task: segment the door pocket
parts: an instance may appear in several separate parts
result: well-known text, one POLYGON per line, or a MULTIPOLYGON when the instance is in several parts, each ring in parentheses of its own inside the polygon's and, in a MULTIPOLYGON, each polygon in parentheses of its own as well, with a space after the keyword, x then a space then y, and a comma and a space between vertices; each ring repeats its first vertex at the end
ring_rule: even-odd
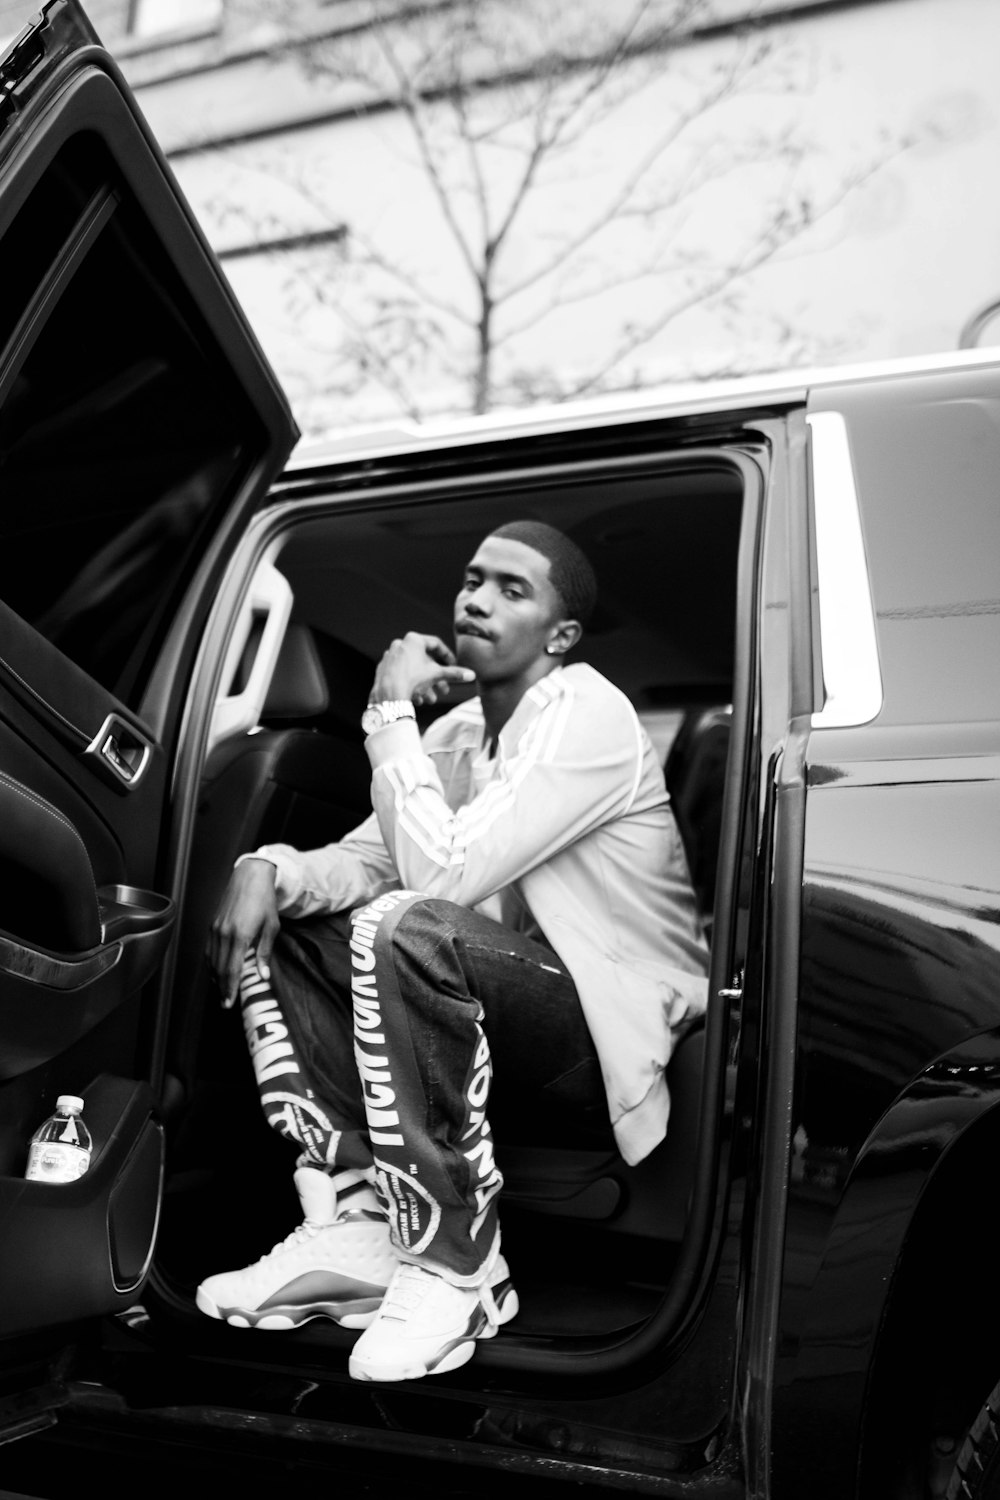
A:
POLYGON ((158 1221, 163 1165, 163 1131, 152 1113, 152 1094, 147 1084, 103 1073, 84 1087, 85 1116, 95 1143, 90 1170, 76 1182, 56 1185, 25 1180, 22 1176, 0 1175, 0 1288, 0 1337, 124 1308, 142 1283, 151 1259, 158 1221))
POLYGON ((166 952, 175 917, 174 903, 166 897, 127 886, 112 886, 98 892, 99 932, 108 939, 81 953, 61 953, 26 944, 0 931, 0 1081, 13 1078, 55 1058, 75 1043, 150 979, 166 952))

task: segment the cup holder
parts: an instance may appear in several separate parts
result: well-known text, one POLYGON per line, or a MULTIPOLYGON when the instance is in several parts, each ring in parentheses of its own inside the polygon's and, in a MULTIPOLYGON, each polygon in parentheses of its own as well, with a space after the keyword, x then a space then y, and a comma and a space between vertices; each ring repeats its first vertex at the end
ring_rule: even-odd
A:
POLYGON ((103 943, 111 942, 126 936, 162 929, 173 920, 174 904, 171 899, 151 891, 128 885, 110 885, 98 888, 98 901, 103 943))

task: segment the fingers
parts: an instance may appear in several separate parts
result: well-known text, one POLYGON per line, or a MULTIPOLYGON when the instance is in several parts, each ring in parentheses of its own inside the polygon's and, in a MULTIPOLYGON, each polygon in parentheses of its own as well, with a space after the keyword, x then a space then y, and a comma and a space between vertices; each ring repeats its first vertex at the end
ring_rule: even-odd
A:
POLYGON ((457 684, 465 684, 474 680, 474 674, 471 670, 457 667, 447 672, 442 672, 430 682, 421 685, 412 693, 412 701, 418 706, 427 706, 433 704, 447 696, 452 685, 457 684))
POLYGON ((239 984, 246 952, 249 945, 245 942, 233 939, 228 946, 223 982, 223 1007, 227 1009, 234 1007, 239 991, 239 984))
POLYGON ((454 665, 443 669, 438 675, 437 682, 447 684, 464 684, 475 680, 475 672, 471 669, 454 665))
POLYGON ((239 986, 246 954, 250 946, 248 939, 230 930, 216 932, 215 956, 211 966, 221 995, 222 1008, 231 1009, 235 1003, 239 993, 239 986))
POLYGON ((457 667, 442 670, 431 682, 422 684, 414 693, 412 701, 423 704, 433 703, 448 696, 451 686, 467 684, 474 681, 475 673, 469 669, 457 667))
POLYGON ((443 640, 435 636, 426 635, 421 637, 426 654, 434 661, 446 666, 454 666, 456 659, 454 653, 443 640))
POLYGON ((231 1008, 237 999, 241 977, 248 952, 256 948, 258 966, 264 977, 268 977, 271 954, 280 925, 274 887, 274 867, 266 861, 253 859, 238 865, 231 876, 209 935, 207 957, 221 994, 223 1007, 231 1008))
POLYGON ((280 926, 278 922, 266 918, 258 937, 256 951, 256 962, 259 973, 265 980, 270 978, 270 962, 275 940, 280 926))
POLYGON ((218 915, 210 928, 206 951, 206 956, 213 978, 226 1006, 233 1003, 228 996, 229 986, 228 974, 229 966, 229 936, 223 929, 218 915))

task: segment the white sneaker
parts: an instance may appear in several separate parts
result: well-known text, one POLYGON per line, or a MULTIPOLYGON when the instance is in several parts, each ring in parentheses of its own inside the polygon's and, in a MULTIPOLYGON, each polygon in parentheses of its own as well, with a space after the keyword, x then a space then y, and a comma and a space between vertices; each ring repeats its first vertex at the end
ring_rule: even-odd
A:
POLYGON ((419 1264, 399 1263, 376 1317, 355 1344, 349 1359, 349 1374, 357 1380, 396 1381, 455 1370, 471 1359, 477 1340, 494 1337, 499 1326, 514 1318, 520 1307, 505 1259, 499 1255, 486 1285, 472 1288, 457 1287, 419 1264))
POLYGON ((284 1330, 296 1328, 313 1318, 326 1317, 347 1328, 364 1329, 372 1321, 398 1263, 390 1245, 388 1225, 372 1187, 355 1173, 344 1173, 333 1179, 319 1169, 301 1166, 294 1175, 305 1215, 304 1222, 260 1260, 244 1269, 212 1275, 199 1286, 195 1299, 201 1312, 236 1326, 284 1330))

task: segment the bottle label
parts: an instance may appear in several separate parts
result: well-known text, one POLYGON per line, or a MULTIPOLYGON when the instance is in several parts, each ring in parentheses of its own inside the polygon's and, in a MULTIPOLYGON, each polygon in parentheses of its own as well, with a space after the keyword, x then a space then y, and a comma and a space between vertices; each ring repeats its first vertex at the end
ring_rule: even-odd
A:
POLYGON ((36 1141, 30 1145, 26 1173, 26 1179, 54 1183, 66 1183, 75 1181, 87 1171, 90 1163, 90 1153, 79 1146, 59 1141, 36 1141))

